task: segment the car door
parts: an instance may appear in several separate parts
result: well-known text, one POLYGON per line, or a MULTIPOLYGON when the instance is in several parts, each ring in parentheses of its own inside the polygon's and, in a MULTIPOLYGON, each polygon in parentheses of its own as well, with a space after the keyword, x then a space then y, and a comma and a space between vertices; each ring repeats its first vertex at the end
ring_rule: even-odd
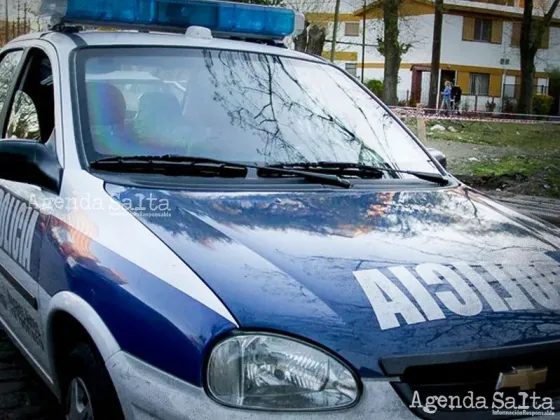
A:
MULTIPOLYGON (((45 229, 48 223, 49 214, 45 207, 40 205, 49 197, 49 193, 34 185, 0 179, 0 315, 8 332, 12 334, 26 355, 41 366, 45 366, 46 355, 44 338, 42 332, 38 291, 41 246, 45 229)), ((41 48, 26 48, 19 51, 19 60, 17 65, 4 66, 9 70, 0 71, 0 97, 2 102, 2 92, 5 91, 0 118, 0 141, 17 139, 52 144, 52 152, 56 153, 53 139, 55 130, 53 72, 49 57, 41 48)), ((17 56, 11 56, 9 51, 4 57, 16 61, 17 56)))

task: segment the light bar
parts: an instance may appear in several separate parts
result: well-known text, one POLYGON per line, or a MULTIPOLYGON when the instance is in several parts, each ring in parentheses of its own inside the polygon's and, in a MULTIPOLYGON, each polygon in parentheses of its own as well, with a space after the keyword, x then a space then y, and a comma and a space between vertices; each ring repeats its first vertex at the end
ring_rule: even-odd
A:
POLYGON ((297 35, 303 28, 302 15, 290 9, 277 7, 204 0, 43 0, 43 12, 64 22, 84 24, 129 27, 142 29, 175 30, 185 31, 189 26, 202 26, 208 28, 215 34, 261 38, 280 39, 286 36, 297 35))

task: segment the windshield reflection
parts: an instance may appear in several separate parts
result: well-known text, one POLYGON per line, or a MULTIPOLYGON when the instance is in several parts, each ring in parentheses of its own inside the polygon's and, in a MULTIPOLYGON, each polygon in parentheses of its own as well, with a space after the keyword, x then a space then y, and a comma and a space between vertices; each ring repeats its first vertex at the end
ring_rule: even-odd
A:
MULTIPOLYGON (((277 194, 242 193, 236 194, 195 194, 191 192, 181 192, 169 193, 153 190, 149 193, 157 202, 164 201, 169 203, 170 212, 175 217, 148 217, 139 213, 138 217, 176 237, 185 237, 208 247, 220 242, 229 243, 234 235, 224 233, 226 228, 247 233, 252 232, 269 232, 277 238, 281 232, 290 238, 298 232, 303 236, 299 239, 315 237, 344 238, 370 237, 393 248, 393 240, 410 240, 408 251, 427 252, 426 244, 446 243, 445 247, 437 252, 452 255, 451 248, 464 249, 474 249, 483 254, 495 248, 495 238, 507 236, 515 246, 523 246, 536 235, 525 227, 511 221, 490 210, 479 195, 472 196, 466 189, 460 188, 443 192, 417 191, 413 192, 403 191, 371 193, 367 192, 349 192, 342 194, 299 193, 277 194)), ((127 188, 117 193, 108 188, 117 201, 130 203, 132 209, 141 208, 141 199, 147 194, 145 189, 127 188)))
POLYGON ((85 136, 86 148, 92 160, 108 155, 156 155, 169 153, 262 164, 331 161, 380 165, 387 164, 394 168, 436 172, 428 157, 395 119, 385 112, 384 108, 352 79, 328 64, 270 55, 234 51, 150 48, 118 51, 88 50, 81 52, 81 64, 84 70, 82 92, 86 97, 88 132, 85 136))

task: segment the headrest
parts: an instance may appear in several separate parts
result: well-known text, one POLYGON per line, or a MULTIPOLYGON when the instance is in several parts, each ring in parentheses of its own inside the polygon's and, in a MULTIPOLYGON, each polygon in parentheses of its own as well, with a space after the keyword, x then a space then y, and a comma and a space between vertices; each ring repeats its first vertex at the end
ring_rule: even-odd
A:
POLYGON ((87 98, 90 122, 91 125, 119 125, 124 123, 126 114, 126 103, 123 95, 117 87, 111 84, 102 82, 92 82, 87 84, 87 98))
POLYGON ((172 93, 158 92, 146 92, 140 98, 138 108, 138 112, 139 118, 145 118, 149 119, 161 117, 163 119, 173 119, 182 117, 181 105, 178 99, 172 93))

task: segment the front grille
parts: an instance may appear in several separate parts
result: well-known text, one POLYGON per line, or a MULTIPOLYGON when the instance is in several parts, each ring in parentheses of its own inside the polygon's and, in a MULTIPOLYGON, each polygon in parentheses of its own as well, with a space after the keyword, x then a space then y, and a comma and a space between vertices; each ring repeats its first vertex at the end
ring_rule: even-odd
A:
MULTIPOLYGON (((453 409, 438 407, 434 413, 428 413, 418 406, 410 409, 421 418, 437 420, 451 419, 455 420, 470 419, 497 419, 492 414, 492 404, 498 378, 501 372, 509 372, 514 367, 530 366, 534 368, 548 368, 546 383, 537 386, 534 390, 524 391, 530 395, 534 392, 537 396, 553 398, 554 409, 560 410, 560 349, 556 346, 548 346, 544 348, 521 347, 484 352, 458 353, 454 355, 447 354, 438 359, 438 355, 422 356, 406 356, 398 361, 398 365, 390 362, 396 362, 397 358, 386 359, 381 362, 386 371, 399 365, 401 382, 392 384, 407 406, 411 407, 415 397, 425 406, 427 397, 446 396, 458 397, 453 401, 456 407, 458 401, 463 402, 465 397, 472 395, 475 402, 477 397, 483 397, 487 404, 487 408, 453 409)), ((504 393, 502 399, 514 396, 520 406, 519 389, 511 388, 498 391, 504 393)), ((516 416, 501 415, 501 419, 516 418, 516 416)))

